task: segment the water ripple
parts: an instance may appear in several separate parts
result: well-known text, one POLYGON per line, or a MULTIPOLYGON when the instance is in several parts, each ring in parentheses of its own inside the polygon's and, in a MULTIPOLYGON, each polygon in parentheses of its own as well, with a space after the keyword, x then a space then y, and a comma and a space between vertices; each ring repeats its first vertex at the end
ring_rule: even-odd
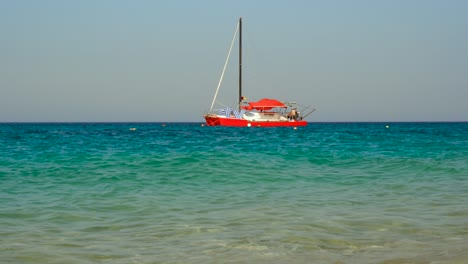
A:
POLYGON ((420 262, 461 263, 467 260, 468 230, 468 191, 468 125, 464 123, 413 123, 391 124, 388 130, 380 123, 344 124, 313 124, 305 128, 250 129, 202 127, 198 124, 45 124, 0 124, 0 259, 10 263, 218 263, 222 262, 289 263, 402 263, 420 262))

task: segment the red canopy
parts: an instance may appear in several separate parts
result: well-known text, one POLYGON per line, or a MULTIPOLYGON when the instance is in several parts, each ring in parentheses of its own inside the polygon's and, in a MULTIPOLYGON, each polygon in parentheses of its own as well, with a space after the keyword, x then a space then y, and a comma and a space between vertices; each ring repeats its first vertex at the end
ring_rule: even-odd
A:
POLYGON ((266 98, 262 99, 257 102, 249 102, 249 106, 243 106, 243 109, 248 110, 256 109, 257 110, 271 110, 272 108, 276 108, 278 107, 283 108, 287 108, 287 106, 283 104, 283 103, 279 101, 274 99, 269 99, 266 98))

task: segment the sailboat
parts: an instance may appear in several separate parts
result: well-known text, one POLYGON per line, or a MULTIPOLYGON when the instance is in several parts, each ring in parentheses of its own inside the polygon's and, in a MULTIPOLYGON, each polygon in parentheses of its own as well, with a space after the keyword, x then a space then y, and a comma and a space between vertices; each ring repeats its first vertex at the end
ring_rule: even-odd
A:
MULTIPOLYGON (((310 112, 304 115, 299 110, 295 102, 284 102, 274 99, 268 98, 264 98, 258 101, 249 102, 242 94, 242 17, 239 20, 228 54, 210 109, 204 116, 207 126, 214 126, 247 127, 293 127, 306 126, 308 122, 303 119, 316 110, 314 109, 308 111, 310 112), (229 59, 236 37, 239 32, 239 85, 238 83, 239 94, 238 105, 235 107, 227 107, 220 109, 213 109, 213 108, 229 59)), ((307 110, 308 107, 303 110, 307 110)))

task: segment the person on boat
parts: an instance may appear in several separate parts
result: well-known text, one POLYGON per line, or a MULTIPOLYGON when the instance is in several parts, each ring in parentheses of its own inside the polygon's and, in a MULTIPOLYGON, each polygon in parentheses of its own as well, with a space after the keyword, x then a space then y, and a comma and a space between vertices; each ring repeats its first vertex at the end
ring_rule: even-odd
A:
POLYGON ((287 117, 288 115, 288 120, 296 120, 298 113, 297 115, 297 111, 296 108, 294 108, 288 113, 287 117))
POLYGON ((295 120, 302 120, 302 117, 300 112, 298 111, 297 110, 295 120))

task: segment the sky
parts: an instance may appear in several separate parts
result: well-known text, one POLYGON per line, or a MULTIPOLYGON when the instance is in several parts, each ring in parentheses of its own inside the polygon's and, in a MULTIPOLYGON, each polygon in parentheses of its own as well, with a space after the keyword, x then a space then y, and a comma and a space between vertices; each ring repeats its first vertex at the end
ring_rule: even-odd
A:
MULTIPOLYGON (((291 101, 318 109, 306 119, 311 122, 394 121, 468 121, 468 1, 402 0, 383 1, 367 0, 340 1, 286 0, 191 1, 173 0, 146 1, 94 0, 0 0, 0 122, 203 122, 203 115, 210 107, 239 17, 243 17, 243 94, 251 101, 267 98, 291 101)), ((221 102, 234 105, 237 99, 237 49, 230 60, 219 96, 221 102)))

